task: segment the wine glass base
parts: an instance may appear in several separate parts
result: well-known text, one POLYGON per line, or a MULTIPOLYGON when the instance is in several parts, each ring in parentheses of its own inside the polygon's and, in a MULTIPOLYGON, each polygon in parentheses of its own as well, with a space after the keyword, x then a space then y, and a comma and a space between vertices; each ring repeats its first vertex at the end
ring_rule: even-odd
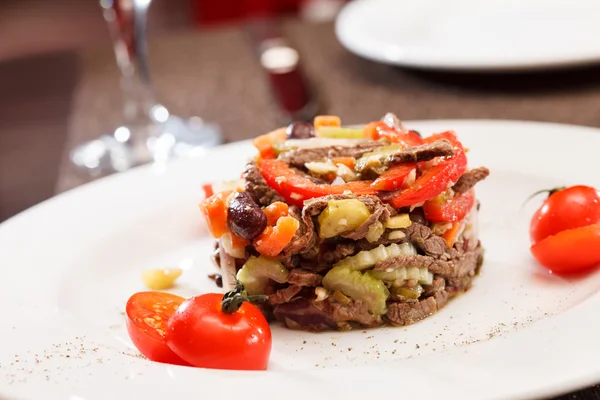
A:
POLYGON ((119 127, 110 135, 104 135, 94 140, 84 143, 73 150, 70 156, 72 162, 78 169, 93 177, 105 176, 117 172, 122 172, 136 166, 152 162, 159 163, 164 163, 172 159, 200 156, 209 148, 222 144, 222 136, 217 125, 206 123, 201 119, 197 117, 186 119, 171 115, 163 124, 151 124, 139 127, 119 127))

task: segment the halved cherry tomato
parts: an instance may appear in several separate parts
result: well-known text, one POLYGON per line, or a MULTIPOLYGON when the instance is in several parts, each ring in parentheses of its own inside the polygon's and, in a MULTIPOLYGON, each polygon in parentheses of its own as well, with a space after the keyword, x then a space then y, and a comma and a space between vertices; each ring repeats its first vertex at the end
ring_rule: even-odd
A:
POLYGON ((193 366, 205 368, 246 370, 265 370, 268 365, 272 344, 272 335, 267 321, 259 309, 250 303, 244 302, 238 310, 229 314, 224 312, 222 306, 223 295, 212 293, 193 297, 183 302, 169 320, 165 340, 173 351, 193 366))
POLYGON ((259 253, 267 257, 276 257, 288 244, 294 236, 299 227, 299 222, 294 217, 288 216, 278 218, 276 226, 267 226, 263 232, 254 241, 254 246, 259 253))
POLYGON ((531 246, 531 251, 533 255, 539 263, 554 272, 561 273, 576 272, 584 270, 600 265, 600 225, 596 224, 586 226, 572 229, 564 230, 554 235, 549 236, 539 241, 531 246))
POLYGON ((263 211, 267 218, 267 224, 271 226, 275 226, 280 217, 287 216, 288 214, 289 208, 287 204, 282 202, 275 202, 267 206, 263 211))
POLYGON ((447 188, 457 181, 467 168, 467 158, 461 143, 458 140, 453 132, 445 132, 425 138, 425 143, 430 143, 438 140, 445 139, 450 141, 454 145, 455 151, 454 155, 450 158, 438 160, 418 178, 408 189, 400 191, 391 199, 390 204, 396 208, 405 207, 420 203, 433 198, 447 190, 447 188))
POLYGON ((372 187, 377 190, 386 191, 390 191, 397 190, 405 186, 406 180, 413 171, 416 171, 417 163, 408 163, 406 164, 400 164, 391 167, 377 178, 372 184, 372 187))
POLYGON ((371 185, 372 181, 360 181, 350 182, 340 185, 317 184, 306 177, 298 174, 291 169, 284 161, 276 159, 259 159, 258 163, 261 173, 270 187, 276 190, 279 194, 285 198, 288 204, 296 205, 301 207, 304 201, 313 198, 321 197, 331 194, 342 194, 344 191, 349 190, 358 196, 363 195, 374 195, 378 192, 371 185))
POLYGON ((253 140, 253 144, 259 152, 261 158, 275 158, 275 153, 274 146, 275 144, 284 142, 287 138, 286 133, 286 128, 284 127, 275 130, 263 135, 257 137, 253 140))
POLYGON ((535 213, 531 221, 530 228, 531 243, 535 243, 549 236, 554 235, 564 230, 600 223, 600 195, 594 187, 578 185, 563 189, 552 191, 541 207, 535 213))
POLYGON ((392 143, 402 144, 405 147, 415 146, 423 144, 423 139, 416 133, 412 131, 405 132, 401 132, 380 121, 370 123, 363 128, 363 136, 368 139, 375 140, 384 139, 392 143))
POLYGON ((463 220, 475 204, 475 197, 474 190, 472 189, 464 193, 458 193, 453 196, 448 198, 444 193, 430 200, 426 201, 423 205, 423 209, 425 217, 428 221, 437 222, 455 222, 463 220))
POLYGON ((167 323, 170 317, 174 314, 177 307, 184 302, 184 298, 168 293, 151 291, 149 292, 140 292, 135 294, 130 297, 126 305, 126 324, 129 336, 137 349, 145 356, 153 361, 171 364, 182 365, 190 365, 172 351, 164 341, 164 336, 167 330, 167 323))
POLYGON ((228 232, 227 223, 227 211, 230 198, 233 192, 231 190, 217 193, 206 199, 200 204, 200 209, 204 216, 210 232, 213 237, 218 238, 227 232, 228 232))

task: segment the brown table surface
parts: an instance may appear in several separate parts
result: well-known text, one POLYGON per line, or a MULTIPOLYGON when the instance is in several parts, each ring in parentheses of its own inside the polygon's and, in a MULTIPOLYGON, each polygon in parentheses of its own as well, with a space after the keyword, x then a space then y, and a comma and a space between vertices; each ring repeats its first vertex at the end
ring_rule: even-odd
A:
MULTIPOLYGON (((291 21, 284 24, 285 32, 300 52, 304 68, 313 85, 318 89, 326 113, 340 115, 345 123, 358 123, 380 118, 384 112, 393 111, 403 119, 490 118, 547 121, 593 126, 600 126, 600 67, 594 67, 549 73, 486 75, 421 72, 392 67, 363 60, 345 51, 336 40, 332 24, 308 24, 291 21)), ((150 39, 151 66, 159 99, 176 115, 197 115, 220 122, 228 142, 249 138, 280 124, 277 112, 249 43, 240 28, 176 33, 150 39)), ((117 72, 112 51, 108 42, 105 47, 91 48, 78 53, 78 79, 71 103, 65 150, 56 185, 57 193, 72 188, 84 182, 68 163, 66 150, 115 126, 120 122, 120 101, 117 72)), ((600 385, 573 394, 565 395, 559 399, 600 400, 600 385)))

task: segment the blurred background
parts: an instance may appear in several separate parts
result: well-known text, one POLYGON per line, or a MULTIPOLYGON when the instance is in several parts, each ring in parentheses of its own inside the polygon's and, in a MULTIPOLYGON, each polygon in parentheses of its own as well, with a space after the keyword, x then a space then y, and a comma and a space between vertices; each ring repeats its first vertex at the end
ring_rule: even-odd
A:
MULTIPOLYGON (((207 146, 250 138, 296 119, 310 120, 316 113, 339 115, 346 124, 377 120, 390 110, 403 119, 488 118, 545 121, 600 126, 600 70, 596 65, 600 57, 596 48, 598 24, 593 21, 595 1, 570 2, 565 0, 455 1, 359 0, 0 0, 0 222, 42 201, 100 176, 77 167, 73 151, 105 134, 119 147, 136 137, 136 106, 154 127, 177 114, 188 128, 200 129, 207 146), (538 50, 538 68, 499 72, 490 59, 534 64, 528 56, 538 50), (341 15, 356 3, 378 5, 346 13, 344 29, 335 31, 341 15), (480 62, 479 70, 450 71, 449 64, 480 62), (413 40, 403 51, 390 51, 389 43, 413 40), (147 31, 140 28, 143 19, 131 10, 147 10, 147 31), (411 56, 413 65, 402 65, 401 58, 411 56), (478 57, 460 60, 459 53, 478 57), (582 19, 575 21, 566 11, 574 13, 582 19), (520 53, 508 54, 521 43, 520 53), (494 3, 493 11, 481 6, 494 3), (366 54, 373 48, 381 55, 366 54)), ((193 141, 188 137, 151 134, 158 149, 166 143, 172 155, 175 141, 193 141)), ((98 168, 93 158, 104 151, 96 140, 80 164, 98 168)), ((132 165, 122 161, 117 169, 126 170, 132 165)), ((163 156, 156 151, 149 155, 155 160, 163 156)))
MULTIPOLYGON (((82 77, 82 56, 79 50, 92 49, 105 56, 97 64, 107 60, 115 84, 118 78, 117 67, 112 58, 109 32, 98 0, 0 0, 0 221, 56 194, 61 161, 66 151, 70 115, 74 105, 74 92, 82 77)), ((310 20, 332 20, 343 1, 281 0, 153 0, 148 14, 149 37, 196 31, 202 29, 222 31, 241 24, 250 18, 263 15, 310 20)), ((224 41, 219 37, 213 45, 217 46, 224 41)), ((210 51, 212 43, 203 48, 210 51)), ((93 134, 99 136, 101 128, 93 134)), ((202 56, 210 57, 208 52, 202 56)))

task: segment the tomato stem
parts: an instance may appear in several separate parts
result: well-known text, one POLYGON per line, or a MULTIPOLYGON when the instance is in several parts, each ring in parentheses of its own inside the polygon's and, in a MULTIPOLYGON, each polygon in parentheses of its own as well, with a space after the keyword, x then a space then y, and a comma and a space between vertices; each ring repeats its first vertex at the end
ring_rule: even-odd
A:
POLYGON ((551 189, 545 189, 537 191, 530 196, 525 200, 524 205, 526 204, 535 197, 540 194, 544 193, 548 193, 548 197, 559 191, 566 189, 566 186, 560 186, 562 187, 558 187, 551 189))
POLYGON ((244 302, 247 302, 251 303, 256 302, 263 302, 267 300, 269 296, 259 295, 255 295, 249 296, 246 292, 243 285, 240 281, 237 281, 234 289, 226 293, 223 297, 221 305, 222 311, 226 314, 232 314, 238 311, 244 302))

